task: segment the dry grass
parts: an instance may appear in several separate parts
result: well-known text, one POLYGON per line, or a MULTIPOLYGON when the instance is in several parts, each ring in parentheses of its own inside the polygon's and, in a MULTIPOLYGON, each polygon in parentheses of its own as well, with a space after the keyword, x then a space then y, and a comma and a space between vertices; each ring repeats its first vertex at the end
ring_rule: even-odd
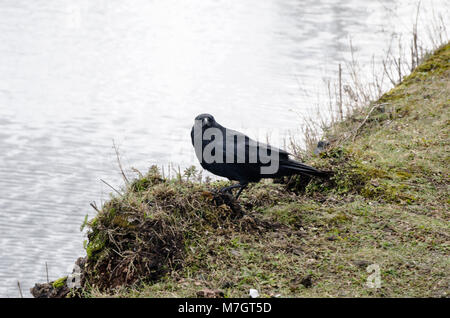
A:
POLYGON ((409 42, 397 34, 393 34, 383 55, 377 58, 373 55, 369 66, 360 64, 351 40, 349 46, 350 55, 343 63, 335 66, 339 70, 337 79, 324 79, 327 97, 325 102, 318 102, 315 107, 316 109, 302 116, 302 136, 291 136, 290 149, 294 154, 301 158, 305 157, 315 149, 318 141, 324 139, 324 133, 330 138, 333 134, 336 139, 330 139, 335 145, 350 137, 340 130, 340 123, 359 116, 367 116, 373 107, 384 106, 380 99, 387 91, 400 84, 407 75, 411 73, 426 59, 428 55, 449 41, 446 24, 441 13, 433 11, 433 17, 427 21, 427 25, 422 25, 419 18, 422 13, 424 6, 418 0, 414 23, 411 27, 409 42), (427 30, 426 35, 422 31, 423 40, 419 35, 418 29, 427 30))

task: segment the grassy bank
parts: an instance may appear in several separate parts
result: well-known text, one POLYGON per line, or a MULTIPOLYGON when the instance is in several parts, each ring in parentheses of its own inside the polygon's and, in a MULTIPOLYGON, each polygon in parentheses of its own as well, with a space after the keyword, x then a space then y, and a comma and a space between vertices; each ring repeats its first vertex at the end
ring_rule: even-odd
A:
POLYGON ((129 297, 247 297, 250 288, 257 289, 262 296, 303 297, 319 296, 438 297, 448 296, 449 281, 449 174, 450 43, 430 56, 398 85, 374 103, 328 129, 325 138, 331 143, 324 152, 304 158, 308 164, 335 172, 334 177, 326 183, 313 180, 308 184, 299 179, 253 184, 241 196, 238 202, 214 191, 227 182, 201 183, 197 181, 195 169, 191 169, 174 179, 168 180, 154 167, 145 175, 127 184, 122 195, 116 195, 101 208, 95 218, 87 222, 88 234, 86 245, 87 257, 82 263, 84 289, 81 294, 86 297, 110 296, 129 297), (365 285, 371 273, 366 268, 373 264, 380 270, 381 288, 370 288, 365 285))

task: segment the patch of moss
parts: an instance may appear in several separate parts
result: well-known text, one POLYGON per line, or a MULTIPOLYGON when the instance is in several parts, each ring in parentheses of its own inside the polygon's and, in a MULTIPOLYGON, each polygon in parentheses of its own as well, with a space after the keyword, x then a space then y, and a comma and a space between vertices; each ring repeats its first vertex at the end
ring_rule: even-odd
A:
POLYGON ((298 228, 302 225, 302 214, 307 213, 309 210, 302 210, 298 203, 293 202, 286 204, 281 204, 277 206, 270 208, 270 212, 266 214, 270 215, 271 219, 277 222, 298 228))
POLYGON ((418 81, 422 81, 432 75, 436 75, 443 74, 446 70, 450 69, 450 44, 446 44, 437 50, 420 64, 416 67, 412 73, 404 78, 402 82, 383 95, 378 102, 381 103, 393 102, 393 101, 401 99, 405 97, 407 93, 407 87, 413 83, 418 81))
POLYGON ((339 194, 358 193, 362 193, 363 190, 371 180, 379 178, 389 178, 389 174, 385 169, 377 167, 370 163, 367 158, 362 158, 360 153, 354 151, 349 148, 340 147, 331 149, 328 151, 321 154, 321 159, 322 169, 330 170, 333 171, 333 175, 328 182, 323 182, 322 180, 314 179, 307 187, 307 192, 312 193, 316 191, 325 192, 334 192, 339 194))
POLYGON ((153 165, 154 166, 151 166, 146 176, 144 177, 138 178, 134 180, 133 181, 130 186, 131 191, 138 192, 140 192, 148 190, 151 186, 164 182, 164 178, 161 176, 157 166, 153 165))
POLYGON ((397 202, 406 201, 407 203, 411 203, 415 200, 414 196, 408 194, 407 191, 409 188, 405 185, 400 184, 395 184, 384 182, 379 183, 375 184, 369 181, 365 186, 360 192, 361 195, 366 198, 376 200, 383 200, 387 202, 397 202))
POLYGON ((439 74, 449 69, 450 69, 450 44, 446 44, 434 52, 434 54, 430 55, 421 63, 417 66, 411 74, 407 76, 403 79, 403 83, 407 85, 414 81, 423 80, 427 76, 439 74))
POLYGON ((92 231, 88 236, 89 240, 87 244, 86 245, 86 251, 87 255, 90 260, 95 260, 96 258, 96 254, 104 248, 106 244, 106 238, 105 233, 103 233, 99 231, 92 231))
POLYGON ((53 288, 58 289, 56 288, 60 288, 64 286, 65 286, 67 280, 67 276, 60 278, 56 280, 52 283, 53 288))

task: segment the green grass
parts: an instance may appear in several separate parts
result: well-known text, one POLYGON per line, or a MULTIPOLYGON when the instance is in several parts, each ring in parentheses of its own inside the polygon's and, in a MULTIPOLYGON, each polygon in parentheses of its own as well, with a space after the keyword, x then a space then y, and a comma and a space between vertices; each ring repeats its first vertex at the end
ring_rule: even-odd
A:
POLYGON ((97 217, 88 222, 89 233, 86 247, 88 257, 84 295, 88 297, 196 297, 199 291, 206 288, 223 290, 225 297, 247 297, 250 288, 256 288, 264 298, 277 295, 284 297, 448 297, 449 279, 449 165, 450 43, 430 56, 400 84, 371 105, 330 129, 327 138, 338 141, 319 156, 310 156, 306 162, 320 168, 333 170, 336 174, 328 183, 314 181, 304 188, 269 182, 251 185, 240 197, 240 206, 210 192, 220 184, 202 184, 189 181, 196 171, 188 170, 183 178, 168 180, 161 177, 153 167, 148 175, 129 184, 124 195, 115 197, 105 204, 97 217), (382 283, 380 288, 368 288, 365 283, 370 274, 366 269, 369 264, 378 264, 382 283), (311 285, 305 284, 305 278, 311 278, 311 285), (364 120, 372 107, 372 114, 364 120))

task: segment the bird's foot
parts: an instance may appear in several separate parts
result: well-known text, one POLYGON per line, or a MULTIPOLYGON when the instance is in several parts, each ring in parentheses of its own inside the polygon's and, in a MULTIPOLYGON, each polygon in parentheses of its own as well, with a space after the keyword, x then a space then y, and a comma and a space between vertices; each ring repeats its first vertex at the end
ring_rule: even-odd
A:
POLYGON ((247 183, 245 184, 239 184, 241 183, 237 184, 223 188, 219 190, 221 194, 225 193, 229 193, 230 195, 234 194, 232 192, 233 189, 238 188, 239 188, 239 190, 236 195, 235 197, 236 201, 239 197, 242 191, 247 187, 247 183))
POLYGON ((239 184, 235 184, 237 185, 233 185, 225 187, 219 190, 220 193, 232 193, 232 190, 239 187, 240 189, 241 185, 239 184))

